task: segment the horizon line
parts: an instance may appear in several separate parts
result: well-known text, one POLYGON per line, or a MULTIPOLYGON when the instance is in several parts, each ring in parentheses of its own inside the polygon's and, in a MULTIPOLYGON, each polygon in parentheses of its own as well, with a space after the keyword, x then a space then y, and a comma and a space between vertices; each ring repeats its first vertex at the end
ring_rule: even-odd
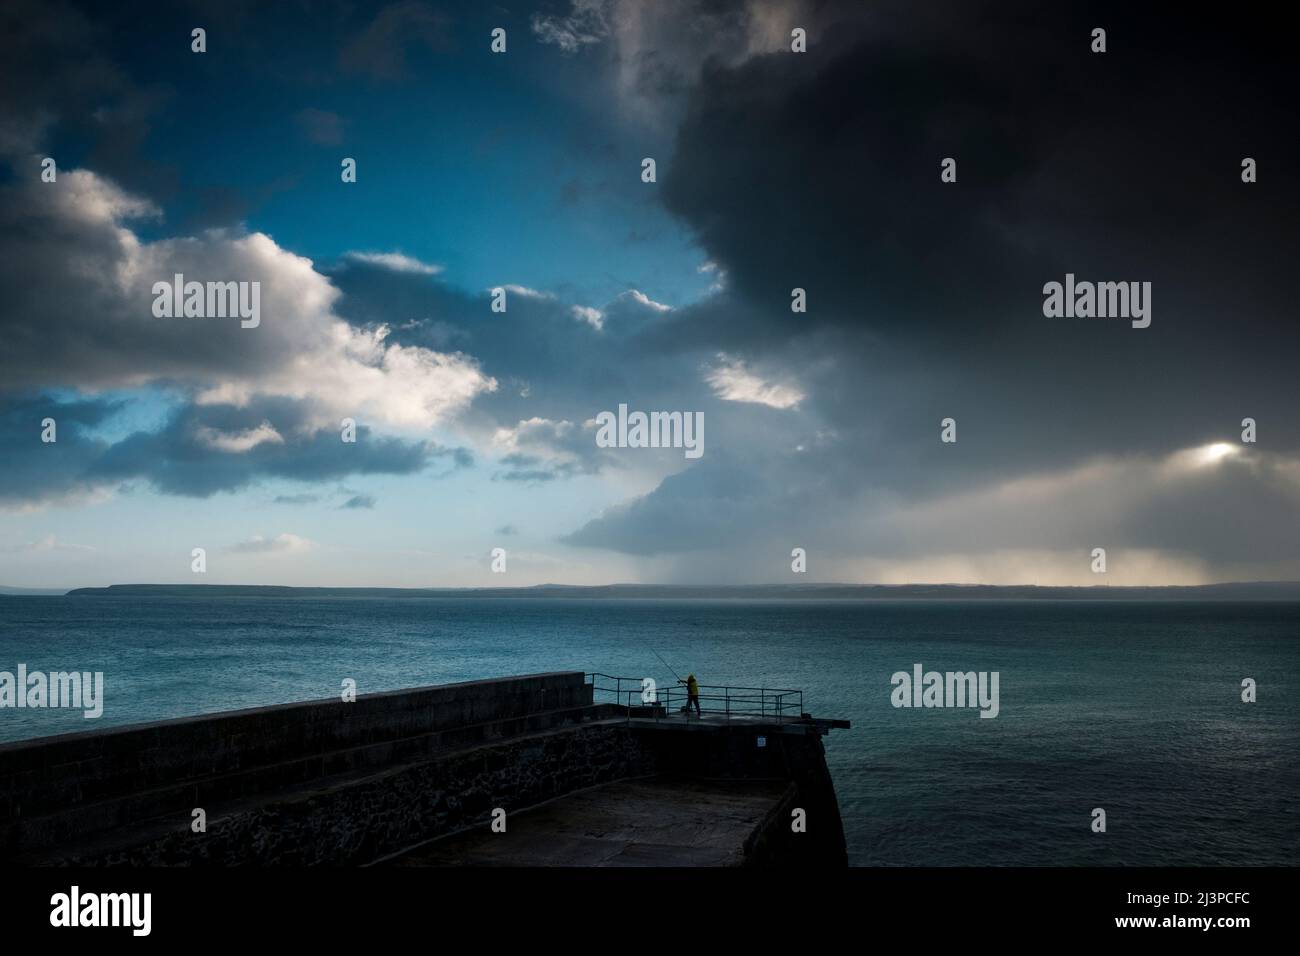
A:
POLYGON ((1300 587, 1300 580, 1257 580, 1213 582, 1194 584, 1040 584, 1035 583, 997 584, 965 582, 913 582, 897 584, 834 581, 746 583, 659 583, 613 582, 602 584, 568 584, 553 582, 523 585, 404 586, 382 585, 298 585, 231 583, 123 582, 106 585, 80 585, 72 587, 12 587, 0 585, 0 595, 8 592, 10 596, 39 592, 46 596, 68 595, 75 591, 105 591, 113 589, 255 589, 343 591, 460 592, 506 592, 556 590, 593 591, 614 589, 699 591, 704 590, 775 590, 794 591, 820 589, 899 590, 915 589, 1050 590, 1083 592, 1161 590, 1195 591, 1209 589, 1277 587, 1300 587))

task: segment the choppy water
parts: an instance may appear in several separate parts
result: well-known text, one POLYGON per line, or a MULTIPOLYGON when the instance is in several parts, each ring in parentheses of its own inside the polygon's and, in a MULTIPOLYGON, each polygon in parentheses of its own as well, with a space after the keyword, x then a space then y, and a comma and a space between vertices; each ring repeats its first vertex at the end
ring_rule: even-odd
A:
POLYGON ((805 690, 805 708, 817 715, 852 719, 853 730, 833 732, 826 742, 854 864, 868 865, 1079 864, 1296 864, 1300 833, 1295 806, 1300 777, 1300 605, 1275 603, 624 601, 592 600, 0 597, 0 669, 104 671, 106 711, 98 722, 59 710, 0 710, 0 740, 336 695, 343 677, 355 677, 361 692, 530 672, 573 669, 672 680, 651 649, 682 673, 692 669, 703 683, 797 687, 805 690), (1000 672, 1000 715, 980 720, 976 710, 896 709, 890 704, 890 675, 920 662, 926 669, 1000 672), (1240 702, 1243 677, 1258 681, 1258 703, 1240 702), (1094 806, 1107 812, 1106 834, 1089 830, 1094 806))

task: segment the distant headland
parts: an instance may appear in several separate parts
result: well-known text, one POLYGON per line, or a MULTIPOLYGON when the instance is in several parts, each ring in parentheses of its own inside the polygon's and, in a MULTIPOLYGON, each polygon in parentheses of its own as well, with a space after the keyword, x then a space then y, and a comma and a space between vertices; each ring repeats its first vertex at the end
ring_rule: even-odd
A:
POLYGON ((1300 582, 1244 582, 1185 586, 1010 586, 943 584, 873 585, 823 583, 751 585, 689 585, 621 584, 581 586, 547 584, 525 587, 469 588, 407 588, 301 587, 258 585, 129 584, 72 589, 67 596, 126 597, 166 596, 306 598, 622 599, 783 600, 991 600, 1282 601, 1300 600, 1300 582))

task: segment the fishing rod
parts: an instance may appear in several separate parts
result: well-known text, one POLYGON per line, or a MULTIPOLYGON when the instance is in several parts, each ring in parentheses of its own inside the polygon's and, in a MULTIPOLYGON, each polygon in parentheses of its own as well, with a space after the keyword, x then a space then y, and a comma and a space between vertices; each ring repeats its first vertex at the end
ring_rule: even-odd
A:
MULTIPOLYGON (((671 672, 678 683, 685 683, 678 674, 649 642, 642 636, 638 634, 638 639, 644 644, 659 661, 666 668, 671 672)), ((515 635, 518 643, 518 628, 512 616, 508 617, 512 631, 515 635)))
POLYGON ((643 642, 667 669, 672 673, 679 683, 682 682, 680 677, 677 673, 651 645, 642 638, 643 642))

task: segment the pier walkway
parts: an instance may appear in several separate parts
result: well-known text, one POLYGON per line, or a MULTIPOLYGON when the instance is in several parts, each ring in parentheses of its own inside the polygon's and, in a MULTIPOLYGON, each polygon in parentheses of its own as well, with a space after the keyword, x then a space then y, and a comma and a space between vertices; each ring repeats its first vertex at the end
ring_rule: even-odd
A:
POLYGON ((712 781, 688 779, 654 778, 646 780, 624 780, 571 794, 508 817, 504 834, 482 827, 434 841, 390 861, 396 866, 738 866, 746 862, 746 850, 770 819, 778 815, 790 788, 784 781, 712 781))

